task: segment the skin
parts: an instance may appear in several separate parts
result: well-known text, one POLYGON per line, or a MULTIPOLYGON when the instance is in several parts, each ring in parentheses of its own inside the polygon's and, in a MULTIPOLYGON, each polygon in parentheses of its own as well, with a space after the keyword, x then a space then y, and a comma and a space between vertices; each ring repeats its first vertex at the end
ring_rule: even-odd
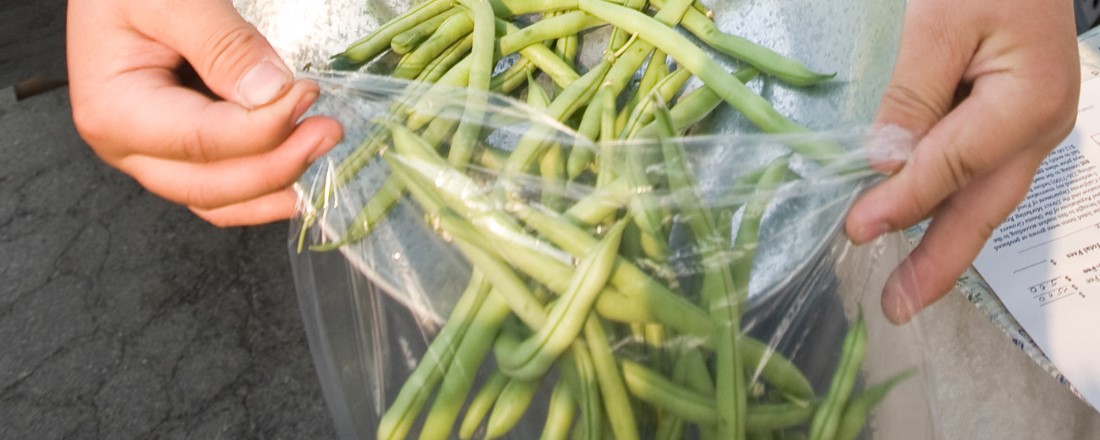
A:
POLYGON ((911 0, 904 19, 899 58, 876 119, 878 124, 899 126, 913 134, 912 156, 904 163, 884 162, 880 167, 893 175, 861 197, 846 218, 846 231, 854 243, 865 243, 889 231, 903 230, 934 214, 933 220, 923 240, 891 274, 883 291, 882 305, 885 315, 897 325, 909 321, 918 311, 945 295, 975 257, 992 232, 1021 201, 1041 160, 1073 129, 1080 81, 1072 4, 1061 0, 1011 0, 1007 3, 959 2, 948 0, 911 0))
POLYGON ((293 214, 297 197, 290 187, 311 162, 333 147, 343 135, 337 121, 319 116, 298 120, 319 94, 317 85, 296 80, 261 34, 241 18, 228 0, 73 0, 68 3, 68 63, 73 120, 79 133, 104 161, 127 174, 156 195, 187 207, 204 219, 218 226, 257 224, 288 218, 293 214))
MULTIPOLYGON (((266 223, 292 216, 296 198, 290 186, 310 163, 336 144, 342 135, 338 122, 324 117, 299 118, 318 96, 316 85, 295 80, 265 39, 240 18, 228 0, 71 0, 68 5, 68 66, 74 122, 79 133, 104 161, 128 174, 152 192, 187 207, 211 223, 222 226, 266 223), (256 66, 265 65, 269 74, 257 82, 249 72, 256 66), (202 82, 186 79, 191 68, 202 82)), ((1009 0, 1010 4, 937 0, 911 0, 906 14, 898 62, 876 119, 879 124, 899 126, 915 135, 909 161, 879 164, 891 177, 865 194, 851 209, 845 228, 854 243, 866 243, 886 232, 904 229, 935 213, 935 218, 923 240, 889 278, 883 293, 883 310, 894 323, 903 323, 949 291, 994 229, 1021 200, 1040 161, 1073 127, 1079 82, 1072 7, 1063 0, 1009 0)))

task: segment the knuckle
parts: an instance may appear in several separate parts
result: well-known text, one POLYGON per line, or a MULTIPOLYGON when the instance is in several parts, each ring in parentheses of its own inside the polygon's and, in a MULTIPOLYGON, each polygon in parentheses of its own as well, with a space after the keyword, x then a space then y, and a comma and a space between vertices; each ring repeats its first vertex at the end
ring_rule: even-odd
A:
POLYGON ((205 163, 213 160, 211 149, 212 148, 210 140, 204 135, 202 129, 197 129, 188 131, 187 135, 181 140, 178 149, 181 153, 185 161, 205 163))
POLYGON ((75 130, 87 143, 98 151, 106 142, 111 131, 106 121, 102 118, 102 113, 94 110, 85 105, 72 105, 72 118, 75 130))
POLYGON ((929 98, 938 94, 918 89, 906 84, 891 84, 883 93, 881 107, 888 110, 891 114, 888 118, 893 122, 904 122, 910 125, 914 124, 918 126, 906 128, 918 128, 923 131, 931 121, 941 120, 945 116, 948 106, 944 103, 935 101, 929 98))
POLYGON ((224 75, 233 72, 242 72, 250 63, 251 48, 263 42, 263 38, 251 24, 242 23, 213 33, 207 37, 201 45, 202 52, 205 56, 198 67, 205 72, 224 75))
POLYGON ((982 156, 979 154, 967 154, 972 150, 960 148, 948 148, 942 150, 942 155, 941 159, 943 166, 938 168, 944 171, 941 181, 947 184, 949 189, 958 189, 963 187, 975 177, 978 171, 982 166, 978 162, 982 156))
POLYGON ((906 204, 912 208, 910 217, 901 219, 893 218, 886 219, 892 230, 901 230, 910 226, 916 223, 932 214, 936 206, 935 202, 930 202, 920 193, 911 189, 903 193, 903 197, 907 198, 906 204))

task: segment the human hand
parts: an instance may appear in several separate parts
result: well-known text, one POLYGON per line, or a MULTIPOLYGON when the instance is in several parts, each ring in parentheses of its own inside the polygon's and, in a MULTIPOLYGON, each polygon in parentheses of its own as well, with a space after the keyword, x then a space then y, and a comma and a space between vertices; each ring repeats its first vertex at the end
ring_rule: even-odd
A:
POLYGON ((297 199, 290 186, 314 160, 334 146, 342 136, 342 129, 334 119, 313 117, 297 122, 319 94, 317 85, 296 80, 261 34, 241 18, 228 0, 70 0, 68 4, 67 43, 70 92, 74 122, 79 133, 105 162, 132 176, 149 191, 188 207, 199 216, 218 226, 257 224, 291 217, 297 199), (201 85, 188 84, 189 67, 201 80, 201 85))
POLYGON ((883 313, 896 324, 904 323, 925 306, 943 297, 978 254, 985 241, 1024 198, 1039 164, 1073 127, 1079 90, 1079 65, 1072 4, 1063 0, 1011 0, 1004 2, 959 2, 952 0, 910 0, 905 14, 899 56, 875 123, 900 126, 914 134, 917 142, 907 163, 884 164, 885 171, 896 173, 858 199, 846 219, 846 232, 854 243, 865 243, 884 233, 904 229, 933 214, 933 220, 921 242, 889 277, 882 296, 883 313))

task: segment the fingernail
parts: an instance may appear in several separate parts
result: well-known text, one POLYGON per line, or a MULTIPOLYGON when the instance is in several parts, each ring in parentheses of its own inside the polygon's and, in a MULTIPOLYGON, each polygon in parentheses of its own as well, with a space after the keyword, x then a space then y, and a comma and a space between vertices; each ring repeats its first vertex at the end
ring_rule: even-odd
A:
POLYGON ((858 230, 853 240, 859 243, 865 243, 871 241, 888 232, 893 228, 887 223, 871 223, 858 230))
POLYGON ((907 295, 896 275, 891 275, 884 288, 881 303, 883 313, 890 322, 896 325, 902 325, 908 322, 921 310, 922 306, 911 299, 910 295, 907 295))
POLYGON ((291 81, 291 77, 288 72, 271 61, 266 60, 253 66, 240 78, 237 88, 237 92, 242 104, 250 108, 258 107, 266 104, 278 97, 291 81))

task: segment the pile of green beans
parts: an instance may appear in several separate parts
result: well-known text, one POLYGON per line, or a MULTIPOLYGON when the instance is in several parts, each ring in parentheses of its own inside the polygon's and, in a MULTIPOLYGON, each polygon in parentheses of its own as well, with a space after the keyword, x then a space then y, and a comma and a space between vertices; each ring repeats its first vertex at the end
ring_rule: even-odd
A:
MULTIPOLYGON (((751 270, 765 208, 778 187, 799 178, 788 165, 794 154, 826 165, 846 152, 830 142, 794 142, 789 153, 739 177, 732 191, 741 204, 716 207, 705 200, 683 144, 684 134, 725 102, 765 133, 806 133, 745 84, 761 74, 797 87, 811 87, 832 77, 716 27, 707 8, 696 0, 427 0, 375 30, 334 57, 334 66, 363 67, 392 52, 398 60, 389 74, 410 81, 406 91, 357 148, 333 169, 328 195, 346 187, 370 162, 383 161, 390 174, 336 242, 313 244, 313 251, 331 250, 364 239, 401 198, 411 197, 440 236, 454 245, 473 268, 466 289, 414 369, 380 414, 378 439, 501 438, 537 407, 545 408, 541 438, 771 439, 804 436, 819 440, 856 438, 871 410, 901 378, 855 392, 868 334, 861 314, 849 327, 831 385, 817 391, 793 361, 741 330, 751 270), (509 146, 493 144, 494 115, 485 111, 491 92, 524 99, 531 110, 562 125, 533 123, 509 146), (424 100, 446 94, 455 87, 465 87, 462 117, 446 116, 424 100), (577 55, 599 28, 609 28, 601 60, 582 67, 577 55), (713 57, 728 56, 740 68, 730 73, 713 57), (708 48, 698 46, 678 29, 692 34, 708 48), (563 138, 561 126, 569 126, 571 139, 563 138), (693 78, 701 85, 685 89, 693 78)), ((305 213, 302 240, 327 201, 320 196, 305 213)))

